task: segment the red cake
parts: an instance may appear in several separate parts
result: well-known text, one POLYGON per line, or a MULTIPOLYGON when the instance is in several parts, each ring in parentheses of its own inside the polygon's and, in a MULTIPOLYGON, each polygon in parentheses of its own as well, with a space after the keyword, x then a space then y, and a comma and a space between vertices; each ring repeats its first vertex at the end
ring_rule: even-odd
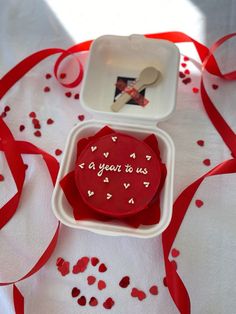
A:
POLYGON ((93 210, 114 217, 125 217, 141 211, 151 202, 155 195, 159 186, 161 177, 161 170, 160 161, 149 145, 142 141, 130 136, 118 133, 114 133, 93 139, 80 153, 77 160, 74 174, 77 188, 84 202, 93 210))

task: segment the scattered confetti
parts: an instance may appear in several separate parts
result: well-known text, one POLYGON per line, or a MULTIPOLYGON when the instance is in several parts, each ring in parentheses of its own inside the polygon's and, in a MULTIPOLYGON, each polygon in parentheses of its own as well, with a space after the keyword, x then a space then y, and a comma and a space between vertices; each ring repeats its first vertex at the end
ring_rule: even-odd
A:
POLYGON ((66 92, 65 95, 66 97, 70 98, 72 95, 72 93, 70 92, 66 92))
POLYGON ((186 63, 181 63, 181 66, 185 68, 187 65, 186 63))
POLYGON ((92 276, 88 276, 87 279, 88 285, 93 285, 96 281, 96 277, 92 276))
POLYGON ((67 261, 63 261, 63 262, 62 264, 57 266, 58 271, 60 272, 62 276, 67 276, 65 275, 69 274, 70 270, 69 271, 70 263, 67 261))
POLYGON ((101 280, 99 280, 98 283, 98 289, 100 290, 104 290, 106 288, 106 284, 105 281, 101 280))
POLYGON ((46 86, 45 88, 44 86, 44 92, 50 92, 50 87, 46 86))
POLYGON ((99 262, 99 259, 97 257, 93 257, 92 256, 91 261, 92 266, 96 266, 99 262))
POLYGON ((154 295, 158 295, 158 287, 155 285, 152 286, 152 288, 151 286, 149 290, 150 294, 154 295))
POLYGON ((25 126, 24 125, 20 125, 19 128, 20 133, 21 132, 25 130, 25 126))
POLYGON ((171 254, 173 258, 175 258, 179 256, 180 254, 179 250, 178 250, 175 248, 174 247, 171 251, 171 254))
POLYGON ((140 301, 144 300, 146 297, 146 295, 143 291, 136 288, 133 288, 131 292, 131 296, 133 297, 137 297, 139 300, 140 301))
POLYGON ((187 75, 191 74, 190 73, 190 70, 188 69, 187 69, 183 72, 187 75))
POLYGON ((211 163, 210 159, 205 159, 204 161, 203 159, 203 164, 207 166, 210 166, 211 164, 211 163))
POLYGON ((85 296, 81 296, 77 301, 78 304, 82 306, 85 306, 86 304, 86 297, 85 296))
POLYGON ((5 178, 4 177, 1 173, 0 175, 0 182, 3 182, 5 178))
POLYGON ((90 306, 97 306, 98 305, 98 301, 95 297, 91 297, 89 303, 90 306))
POLYGON ((215 90, 217 90, 219 86, 216 84, 212 84, 212 88, 215 90))
POLYGON ((74 96, 74 99, 78 100, 80 97, 80 96, 77 92, 74 96))
POLYGON ((180 70, 179 75, 180 78, 185 78, 187 76, 182 72, 180 70))
POLYGON ((5 112, 6 112, 10 111, 10 107, 9 106, 5 106, 4 111, 5 112))
POLYGON ((167 278, 165 276, 163 279, 163 284, 166 288, 168 286, 167 283, 167 278))
POLYGON ((194 201, 196 202, 195 203, 198 208, 202 207, 204 204, 204 202, 202 200, 198 199, 194 201))
POLYGON ((85 119, 85 116, 83 115, 79 115, 78 118, 81 122, 82 121, 85 119))
POLYGON ((41 137, 41 132, 40 131, 36 131, 35 133, 34 131, 34 135, 37 137, 41 137))
POLYGON ((98 270, 100 271, 98 272, 106 272, 107 268, 105 264, 103 263, 101 264, 100 265, 98 270))
POLYGON ((71 294, 74 299, 76 297, 79 296, 80 292, 80 290, 76 287, 75 286, 72 290, 71 294))
POLYGON ((58 156, 62 154, 62 150, 58 149, 55 150, 55 155, 58 156))
POLYGON ((205 143, 204 140, 199 140, 198 139, 197 144, 202 147, 202 145, 203 147, 205 143))
POLYGON ((29 117, 34 118, 36 118, 36 113, 35 112, 31 112, 30 114, 29 112, 29 117))
POLYGON ((191 78, 186 78, 181 81, 186 85, 190 83, 191 82, 191 78))
POLYGON ((130 279, 129 276, 126 276, 124 277, 120 280, 119 285, 121 288, 127 288, 128 287, 130 283, 130 279))
POLYGON ((199 88, 195 87, 192 88, 193 93, 198 93, 199 92, 199 88))
POLYGON ((73 267, 73 271, 72 269, 73 274, 76 274, 84 272, 87 268, 89 262, 89 258, 85 256, 83 257, 77 261, 77 262, 73 267))
POLYGON ((175 269, 176 271, 177 269, 177 262, 174 260, 172 260, 171 263, 174 267, 175 269))
POLYGON ((184 59, 183 57, 184 61, 189 61, 189 57, 185 56, 184 55, 184 59))
POLYGON ((45 76, 46 79, 49 79, 53 76, 49 73, 47 73, 45 76))
POLYGON ((54 120, 50 118, 47 120, 47 124, 50 125, 54 123, 54 120))
POLYGON ((110 297, 107 299, 106 300, 103 304, 103 307, 106 309, 111 309, 114 305, 115 304, 114 300, 110 297))
POLYGON ((6 112, 2 112, 1 115, 2 118, 4 118, 8 115, 7 114, 6 112))

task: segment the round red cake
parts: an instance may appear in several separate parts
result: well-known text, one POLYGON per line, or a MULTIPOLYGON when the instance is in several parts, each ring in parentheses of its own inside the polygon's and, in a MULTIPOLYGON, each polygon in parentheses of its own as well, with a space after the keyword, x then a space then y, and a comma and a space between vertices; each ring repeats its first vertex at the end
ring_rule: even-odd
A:
POLYGON ((101 213, 114 217, 124 217, 138 212, 142 210, 148 205, 155 195, 160 183, 161 175, 160 162, 152 149, 144 142, 130 136, 118 133, 114 133, 97 138, 90 142, 82 151, 77 159, 75 171, 75 180, 77 188, 84 202, 92 209, 101 213))

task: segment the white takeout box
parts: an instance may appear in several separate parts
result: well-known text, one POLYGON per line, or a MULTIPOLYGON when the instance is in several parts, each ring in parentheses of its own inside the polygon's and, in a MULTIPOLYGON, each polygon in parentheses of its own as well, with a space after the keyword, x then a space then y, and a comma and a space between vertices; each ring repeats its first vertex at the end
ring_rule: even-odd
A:
POLYGON ((172 43, 165 40, 148 39, 142 35, 120 36, 105 35, 95 40, 91 47, 83 80, 80 98, 82 106, 93 115, 93 119, 80 123, 73 128, 68 137, 59 173, 53 194, 52 203, 53 212, 63 224, 75 228, 88 230, 100 234, 118 236, 129 236, 143 238, 148 238, 160 235, 167 227, 172 217, 173 195, 174 159, 175 150, 173 142, 168 134, 157 126, 159 122, 168 118, 175 108, 179 61, 179 49, 172 43), (75 168, 77 144, 78 140, 95 134, 106 125, 117 131, 130 135, 142 140, 152 133, 157 137, 162 160, 167 166, 167 176, 160 197, 161 218, 158 224, 133 228, 116 221, 104 222, 88 220, 75 221, 73 211, 64 194, 59 183, 61 179, 75 168), (142 70, 149 66, 155 66, 161 73, 161 79, 158 83, 146 88, 145 96, 149 101, 148 106, 127 105, 117 113, 111 111, 111 106, 114 100, 115 84, 118 76, 137 78, 142 70))

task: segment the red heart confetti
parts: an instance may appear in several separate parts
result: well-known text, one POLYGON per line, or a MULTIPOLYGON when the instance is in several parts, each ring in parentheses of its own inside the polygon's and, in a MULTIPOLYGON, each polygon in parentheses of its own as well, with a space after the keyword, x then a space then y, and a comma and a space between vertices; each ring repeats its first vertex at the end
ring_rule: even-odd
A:
POLYGON ((36 131, 35 133, 34 131, 34 135, 37 137, 41 137, 41 132, 40 131, 36 131))
POLYGON ((76 297, 79 296, 80 292, 80 290, 76 287, 75 286, 72 290, 71 294, 74 299, 76 297))
POLYGON ((106 272, 107 268, 105 264, 103 263, 101 264, 100 265, 98 269, 100 273, 101 272, 103 272, 101 273, 106 272))
POLYGON ((154 295, 158 295, 158 287, 155 285, 152 286, 152 288, 151 286, 149 290, 150 294, 154 295))
POLYGON ((198 208, 202 207, 204 204, 204 202, 202 200, 198 199, 194 201, 196 202, 195 203, 198 208))
POLYGON ((102 290, 106 288, 106 284, 105 281, 101 280, 99 280, 98 283, 98 289, 101 290, 102 290))
POLYGON ((186 75, 184 73, 180 71, 179 74, 180 79, 181 78, 185 78, 186 75))
POLYGON ((63 276, 67 276, 65 275, 69 274, 70 270, 69 271, 70 263, 67 261, 65 261, 62 263, 63 264, 58 266, 58 270, 61 274, 63 276))
POLYGON ((191 78, 186 78, 181 81, 186 85, 190 83, 191 82, 191 78))
POLYGON ((49 73, 47 73, 45 76, 46 79, 49 79, 53 76, 49 73))
POLYGON ((81 122, 82 121, 85 119, 85 116, 83 115, 79 115, 78 118, 81 122))
POLYGON ((60 79, 65 79, 66 77, 66 73, 61 73, 60 75, 60 79))
POLYGON ((45 93, 50 92, 50 87, 46 86, 45 88, 44 86, 44 91, 45 93))
POLYGON ((184 55, 184 59, 183 57, 184 61, 189 61, 189 57, 185 56, 184 55))
POLYGON ((58 156, 62 154, 62 150, 58 149, 55 150, 55 155, 58 156))
POLYGON ((214 90, 218 89, 219 86, 216 84, 212 84, 212 87, 214 90))
POLYGON ((24 125, 20 125, 19 127, 19 131, 22 132, 25 128, 25 126, 24 125))
POLYGON ((82 306, 85 306, 86 304, 86 297, 85 296, 81 296, 77 301, 78 304, 82 306))
POLYGON ((144 300, 146 297, 146 295, 143 291, 136 288, 133 288, 131 292, 131 296, 133 297, 137 297, 140 301, 144 300))
POLYGON ((50 125, 54 123, 54 120, 50 118, 47 120, 47 124, 50 125))
POLYGON ((35 112, 31 112, 30 114, 29 112, 29 117, 34 118, 36 118, 36 113, 35 112))
POLYGON ((78 100, 80 97, 80 96, 77 92, 74 96, 74 99, 78 100))
POLYGON ((191 74, 190 73, 190 70, 188 69, 187 69, 183 72, 187 75, 191 74))
POLYGON ((60 266, 64 263, 64 259, 60 257, 58 259, 57 257, 56 266, 60 266))
POLYGON ((92 276, 88 276, 87 279, 88 285, 93 285, 96 281, 96 277, 95 277, 91 275, 92 276))
POLYGON ((70 98, 72 94, 71 92, 66 92, 65 95, 66 97, 70 98))
POLYGON ((203 164, 207 166, 210 166, 211 164, 211 163, 210 159, 206 158, 208 159, 203 160, 203 164))
POLYGON ((98 305, 98 301, 95 297, 91 297, 89 303, 90 306, 97 306, 98 305))
POLYGON ((92 266, 96 266, 99 262, 99 259, 97 257, 93 257, 92 256, 91 261, 92 266))
POLYGON ((178 250, 175 248, 174 247, 171 251, 171 254, 173 258, 175 258, 179 256, 180 254, 179 250, 178 250))
POLYGON ((28 168, 28 165, 26 164, 24 164, 25 170, 29 169, 28 168))
POLYGON ((130 279, 129 276, 126 276, 124 277, 120 280, 119 285, 121 288, 127 288, 128 287, 130 283, 130 279))
POLYGON ((106 309, 111 309, 114 305, 115 304, 114 300, 110 297, 107 299, 106 300, 103 304, 103 307, 106 309))
POLYGON ((199 91, 200 90, 196 87, 193 87, 192 89, 193 93, 198 93, 199 91))
POLYGON ((72 273, 73 272, 75 274, 81 273, 85 271, 87 268, 89 262, 89 258, 85 256, 83 257, 77 261, 77 262, 73 267, 72 273))
POLYGON ((3 182, 5 178, 4 177, 1 173, 0 175, 0 182, 3 182))
POLYGON ((185 68, 187 65, 186 63, 181 63, 181 66, 185 68))
POLYGON ((197 144, 202 147, 203 145, 204 147, 204 140, 199 140, 198 139, 197 144))
POLYGON ((9 106, 5 106, 4 111, 5 112, 6 112, 10 111, 10 107, 9 106))

